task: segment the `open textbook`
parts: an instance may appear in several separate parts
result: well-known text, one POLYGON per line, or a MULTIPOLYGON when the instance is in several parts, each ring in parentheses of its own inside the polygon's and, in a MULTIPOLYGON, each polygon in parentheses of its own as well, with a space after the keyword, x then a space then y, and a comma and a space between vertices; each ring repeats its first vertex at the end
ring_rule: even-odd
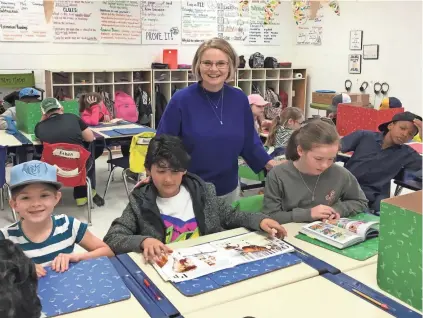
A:
POLYGON ((341 218, 337 220, 321 221, 313 222, 302 227, 299 232, 306 235, 331 245, 337 248, 342 249, 364 241, 369 238, 378 236, 379 232, 377 227, 378 221, 372 221, 372 222, 360 220, 354 220, 346 218, 341 218))
POLYGON ((259 232, 253 232, 244 234, 187 248, 182 248, 174 250, 172 254, 163 255, 161 259, 153 265, 154 267, 165 281, 180 282, 192 279, 241 264, 263 259, 289 252, 293 252, 294 248, 282 240, 275 238, 271 238, 267 234, 259 232))

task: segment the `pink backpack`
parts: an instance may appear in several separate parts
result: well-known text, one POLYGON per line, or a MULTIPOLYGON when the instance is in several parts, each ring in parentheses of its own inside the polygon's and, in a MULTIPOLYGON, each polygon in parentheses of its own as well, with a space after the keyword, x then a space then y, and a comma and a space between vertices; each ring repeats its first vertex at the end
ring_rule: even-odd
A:
POLYGON ((138 112, 137 107, 135 102, 131 96, 122 91, 117 91, 115 94, 115 102, 114 106, 115 110, 115 118, 120 118, 130 122, 136 123, 138 120, 138 112))

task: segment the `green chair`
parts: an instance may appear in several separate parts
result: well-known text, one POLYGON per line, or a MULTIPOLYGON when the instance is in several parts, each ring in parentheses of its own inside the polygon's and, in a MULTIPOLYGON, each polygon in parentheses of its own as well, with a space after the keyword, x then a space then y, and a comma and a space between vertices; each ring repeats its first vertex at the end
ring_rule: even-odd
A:
POLYGON ((263 205, 263 195, 255 195, 253 196, 245 197, 236 201, 232 203, 232 207, 236 209, 244 212, 253 213, 258 213, 262 211, 263 205))

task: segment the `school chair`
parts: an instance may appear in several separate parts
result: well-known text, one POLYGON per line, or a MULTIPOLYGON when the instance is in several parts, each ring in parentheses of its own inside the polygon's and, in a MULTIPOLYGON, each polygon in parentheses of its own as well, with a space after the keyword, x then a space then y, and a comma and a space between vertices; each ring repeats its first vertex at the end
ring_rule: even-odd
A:
POLYGON ((239 199, 239 200, 232 203, 232 207, 240 211, 251 213, 258 213, 262 211, 263 205, 263 200, 264 196, 262 195, 253 195, 255 196, 251 196, 239 199))
POLYGON ((87 173, 93 166, 93 159, 90 152, 80 145, 62 143, 50 144, 43 142, 43 150, 41 160, 42 161, 54 166, 57 168, 57 176, 58 182, 62 183, 63 186, 75 188, 79 186, 86 186, 87 196, 88 224, 92 226, 92 221, 91 212, 94 207, 91 181, 87 174, 87 173))
POLYGON ((156 134, 155 132, 143 132, 133 136, 130 147, 130 155, 117 158, 108 159, 107 163, 110 164, 111 168, 108 179, 103 198, 106 199, 106 195, 113 175, 114 169, 118 167, 123 169, 122 174, 124 184, 128 197, 130 193, 127 180, 129 171, 138 174, 138 180, 141 173, 145 172, 144 164, 148 146, 151 140, 156 134))

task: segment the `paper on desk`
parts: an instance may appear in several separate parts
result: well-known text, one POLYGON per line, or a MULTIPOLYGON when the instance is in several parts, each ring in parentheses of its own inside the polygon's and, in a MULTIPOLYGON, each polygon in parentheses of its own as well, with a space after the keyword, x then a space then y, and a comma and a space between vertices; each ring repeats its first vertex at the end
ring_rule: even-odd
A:
POLYGON ((172 254, 163 257, 161 261, 153 265, 157 271, 165 281, 180 282, 193 279, 241 264, 263 259, 289 252, 293 252, 294 248, 282 240, 275 238, 270 238, 265 234, 257 232, 253 232, 188 248, 175 249, 172 254))

